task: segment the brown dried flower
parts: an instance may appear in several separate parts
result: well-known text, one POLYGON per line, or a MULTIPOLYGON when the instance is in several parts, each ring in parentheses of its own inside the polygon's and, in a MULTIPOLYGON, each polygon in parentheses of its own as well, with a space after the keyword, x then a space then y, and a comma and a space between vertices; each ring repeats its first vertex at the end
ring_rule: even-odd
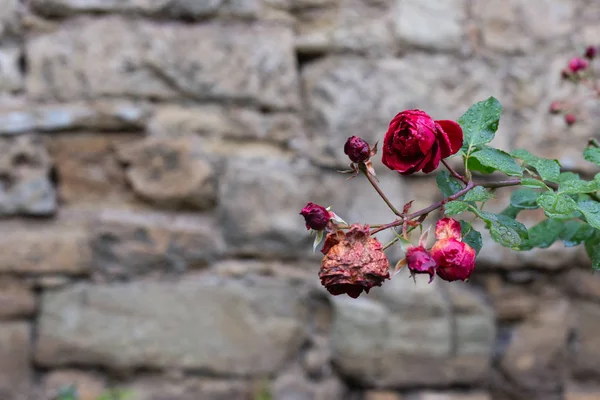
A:
POLYGON ((340 230, 328 234, 322 251, 325 255, 322 261, 319 277, 323 286, 333 295, 347 294, 353 298, 357 298, 364 290, 367 294, 373 286, 381 286, 384 280, 390 278, 389 269, 389 263, 382 249, 382 244, 376 239, 370 236, 369 225, 362 226, 354 223, 345 234, 340 230))

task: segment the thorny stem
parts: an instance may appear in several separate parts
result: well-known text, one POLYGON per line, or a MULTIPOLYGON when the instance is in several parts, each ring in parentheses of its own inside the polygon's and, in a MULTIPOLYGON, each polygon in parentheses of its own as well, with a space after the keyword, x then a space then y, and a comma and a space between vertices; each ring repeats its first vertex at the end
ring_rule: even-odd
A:
POLYGON ((441 161, 448 170, 452 176, 458 179, 464 183, 466 185, 468 185, 468 181, 469 182, 465 177, 461 175, 450 166, 448 162, 444 159, 441 161))
POLYGON ((395 208, 381 189, 378 184, 374 177, 363 167, 361 167, 361 171, 366 177, 369 181, 373 187, 384 201, 394 214, 398 216, 402 216, 402 214, 395 208))
MULTIPOLYGON (((454 194, 435 203, 428 207, 410 214, 406 218, 406 220, 411 220, 420 217, 426 216, 433 211, 440 208, 446 203, 457 199, 464 195, 474 188, 478 186, 486 188, 496 188, 512 186, 516 186, 521 184, 521 179, 510 179, 496 182, 482 182, 480 183, 468 182, 466 187, 454 194)), ((402 225, 405 219, 401 218, 389 223, 381 226, 375 230, 371 231, 371 235, 375 234, 384 230, 402 225)), ((425 218, 420 218, 419 221, 422 222, 425 218)))

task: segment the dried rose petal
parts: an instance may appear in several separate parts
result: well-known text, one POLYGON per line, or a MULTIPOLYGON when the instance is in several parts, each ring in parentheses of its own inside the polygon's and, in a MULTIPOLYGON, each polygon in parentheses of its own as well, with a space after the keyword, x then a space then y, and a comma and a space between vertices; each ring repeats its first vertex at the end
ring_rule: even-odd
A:
POLYGON ((435 261, 426 249, 421 246, 416 247, 411 247, 407 250, 406 255, 406 259, 408 267, 412 274, 419 274, 426 273, 430 275, 429 283, 431 283, 435 275, 437 265, 435 261))
POLYGON ((459 241, 462 241, 461 227, 459 222, 451 218, 441 218, 436 224, 435 232, 435 236, 438 240, 450 238, 453 238, 459 241))
POLYGON ((448 238, 437 241, 429 252, 438 265, 437 274, 441 279, 448 281, 462 280, 463 281, 468 279, 474 270, 476 252, 469 245, 454 238, 448 238))
POLYGON ((364 290, 367 294, 372 287, 381 285, 385 279, 389 279, 389 263, 382 249, 382 244, 376 239, 370 236, 368 227, 355 224, 344 234, 341 230, 329 233, 322 251, 325 255, 322 261, 319 277, 323 286, 333 295, 347 294, 353 298, 357 298, 364 290))

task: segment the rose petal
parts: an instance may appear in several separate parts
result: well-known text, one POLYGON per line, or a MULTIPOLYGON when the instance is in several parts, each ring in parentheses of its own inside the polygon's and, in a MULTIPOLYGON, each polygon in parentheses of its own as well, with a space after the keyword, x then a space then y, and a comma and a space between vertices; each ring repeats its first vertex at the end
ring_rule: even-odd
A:
POLYGON ((462 241, 461 227, 459 221, 455 220, 451 218, 443 218, 436 222, 435 235, 438 240, 450 238, 453 238, 459 241, 462 241))
POLYGON ((434 171, 439 165, 440 161, 442 158, 440 147, 440 146, 436 144, 432 150, 430 154, 430 158, 427 163, 422 169, 424 173, 428 173, 434 171))
POLYGON ((438 120, 434 122, 436 122, 442 129, 446 134, 449 140, 450 146, 450 153, 447 155, 442 154, 442 157, 445 158, 449 156, 454 154, 459 151, 463 144, 463 133, 462 129, 459 124, 454 121, 448 120, 438 120))

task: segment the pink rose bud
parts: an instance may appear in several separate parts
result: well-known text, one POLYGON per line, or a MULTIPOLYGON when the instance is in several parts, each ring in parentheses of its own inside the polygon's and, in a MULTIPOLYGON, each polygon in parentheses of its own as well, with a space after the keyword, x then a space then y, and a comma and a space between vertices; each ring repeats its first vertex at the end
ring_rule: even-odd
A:
POLYGON ((325 207, 309 202, 301 211, 300 213, 305 219, 307 229, 312 229, 318 231, 324 230, 326 228, 329 221, 331 217, 329 212, 325 207))
POLYGON ((469 245, 454 238, 448 238, 437 241, 431 249, 430 253, 438 266, 437 274, 440 278, 449 282, 459 280, 465 281, 470 277, 474 269, 476 252, 469 245))
POLYGON ((557 114, 561 112, 563 107, 562 103, 557 101, 555 101, 550 104, 549 111, 552 114, 557 114))
POLYGON ((357 136, 353 136, 349 137, 344 146, 344 153, 349 157, 352 162, 357 163, 363 163, 369 160, 371 154, 371 150, 369 144, 365 140, 357 136))
POLYGON ((565 123, 570 126, 574 124, 576 121, 576 116, 573 114, 566 114, 564 117, 565 123))
POLYGON ((579 57, 574 57, 574 58, 570 60, 568 64, 568 68, 571 72, 576 73, 580 71, 584 70, 588 67, 589 63, 585 60, 579 57))
POLYGON ((391 121, 384 139, 382 161, 387 167, 404 175, 420 171, 427 173, 431 172, 437 168, 441 160, 455 154, 461 148, 463 141, 463 133, 461 127, 456 122, 448 120, 439 120, 435 121, 425 112, 418 110, 407 110, 397 114, 391 121))
POLYGON ((585 57, 591 60, 595 58, 597 54, 598 49, 594 46, 588 46, 586 49, 585 53, 585 57))
POLYGON ((451 218, 441 218, 436 224, 435 233, 435 237, 439 240, 444 239, 453 238, 459 241, 463 240, 462 239, 461 228, 459 221, 455 220, 451 218))
POLYGON ((356 299, 364 290, 367 294, 372 287, 382 285, 383 281, 390 278, 389 269, 389 263, 384 253, 382 244, 376 239, 370 236, 369 227, 353 224, 345 234, 340 230, 328 234, 322 251, 325 255, 322 261, 319 276, 322 285, 333 295, 345 294, 356 299))
POLYGON ((406 256, 406 262, 411 274, 421 274, 426 273, 430 275, 429 283, 431 283, 434 277, 436 271, 437 265, 435 261, 426 249, 421 246, 416 247, 411 247, 407 249, 406 256))

